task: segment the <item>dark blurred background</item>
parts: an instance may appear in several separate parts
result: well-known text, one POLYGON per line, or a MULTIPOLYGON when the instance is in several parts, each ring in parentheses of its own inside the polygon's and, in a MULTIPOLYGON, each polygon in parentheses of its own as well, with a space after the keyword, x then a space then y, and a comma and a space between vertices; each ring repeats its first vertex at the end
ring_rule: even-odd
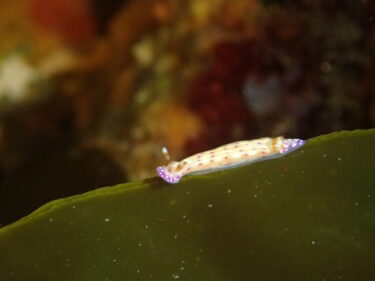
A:
POLYGON ((375 1, 366 0, 240 0, 184 1, 162 0, 25 0, 11 1, 1 0, 0 8, 0 227, 26 215, 48 201, 105 186, 155 176, 155 167, 165 161, 160 153, 163 146, 168 147, 173 159, 177 159, 233 141, 269 136, 308 138, 335 131, 375 127, 375 18, 375 1))

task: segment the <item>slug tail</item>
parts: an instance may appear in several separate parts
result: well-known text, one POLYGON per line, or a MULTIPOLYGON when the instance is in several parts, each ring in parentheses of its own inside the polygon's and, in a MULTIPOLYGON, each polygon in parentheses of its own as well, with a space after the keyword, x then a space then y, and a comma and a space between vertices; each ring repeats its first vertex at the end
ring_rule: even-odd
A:
POLYGON ((296 150, 305 144, 305 140, 299 139, 286 139, 284 143, 282 148, 280 149, 280 153, 285 154, 293 151, 296 150))

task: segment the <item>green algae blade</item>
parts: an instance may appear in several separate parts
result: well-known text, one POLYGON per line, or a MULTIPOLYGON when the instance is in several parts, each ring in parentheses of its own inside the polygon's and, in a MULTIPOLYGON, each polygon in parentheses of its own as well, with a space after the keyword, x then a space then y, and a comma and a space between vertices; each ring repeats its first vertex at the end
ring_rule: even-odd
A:
POLYGON ((186 177, 179 184, 169 185, 158 178, 100 189, 80 195, 51 202, 15 223, 0 229, 0 280, 42 281, 47 280, 91 281, 158 280, 216 280, 375 280, 375 130, 334 133, 309 140, 304 147, 284 157, 207 175, 186 177))

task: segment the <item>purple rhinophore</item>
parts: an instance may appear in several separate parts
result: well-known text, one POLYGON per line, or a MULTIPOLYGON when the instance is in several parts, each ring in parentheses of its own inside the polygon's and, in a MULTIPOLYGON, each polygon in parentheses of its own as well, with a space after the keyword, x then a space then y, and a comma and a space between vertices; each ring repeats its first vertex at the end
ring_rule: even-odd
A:
POLYGON ((161 166, 156 168, 157 172, 162 179, 169 183, 174 184, 179 182, 181 178, 181 176, 177 175, 174 174, 169 171, 168 170, 165 166, 161 166))
POLYGON ((293 151, 299 148, 305 144, 305 140, 299 139, 286 139, 282 149, 281 148, 280 153, 288 153, 293 151))

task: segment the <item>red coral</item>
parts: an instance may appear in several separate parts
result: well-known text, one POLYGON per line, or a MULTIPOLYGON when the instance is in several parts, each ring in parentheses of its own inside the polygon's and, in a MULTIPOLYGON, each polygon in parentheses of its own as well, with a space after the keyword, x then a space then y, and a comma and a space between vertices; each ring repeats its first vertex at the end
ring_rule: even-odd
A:
POLYGON ((34 0, 30 3, 29 14, 32 22, 42 30, 57 34, 60 38, 69 43, 79 43, 92 37, 94 33, 94 26, 91 9, 88 0, 34 0))
POLYGON ((223 43, 216 46, 214 50, 214 59, 212 67, 198 77, 194 83, 188 97, 192 110, 198 113, 206 123, 208 130, 192 143, 189 143, 186 150, 190 153, 205 149, 238 139, 242 139, 248 137, 253 131, 252 115, 245 103, 244 98, 242 93, 244 81, 249 74, 256 69, 257 62, 252 50, 253 50, 251 42, 241 42, 239 43, 223 43))

